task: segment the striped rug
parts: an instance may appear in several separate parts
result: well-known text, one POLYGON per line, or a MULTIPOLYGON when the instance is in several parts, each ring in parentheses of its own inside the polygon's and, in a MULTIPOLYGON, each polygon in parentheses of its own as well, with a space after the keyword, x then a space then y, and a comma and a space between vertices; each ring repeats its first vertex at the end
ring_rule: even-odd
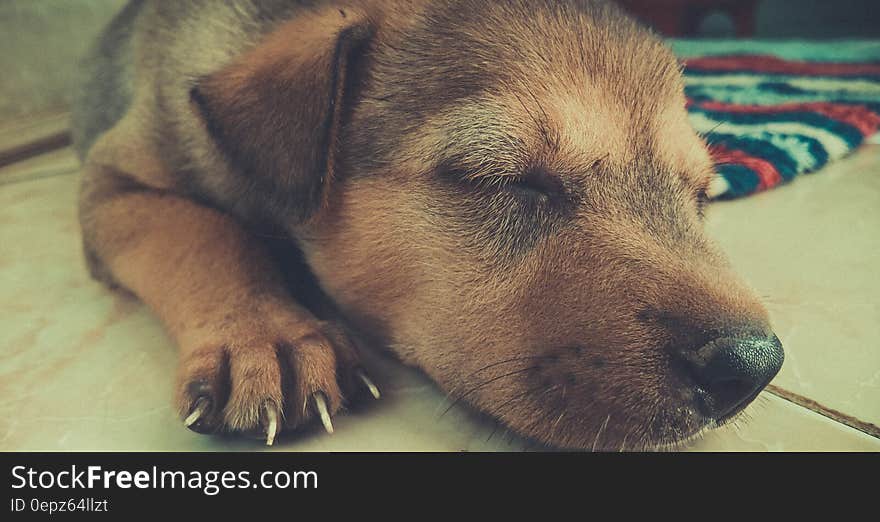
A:
POLYGON ((880 128, 880 62, 855 63, 804 62, 759 55, 736 55, 688 58, 685 62, 686 93, 691 121, 697 131, 704 135, 716 162, 719 175, 710 188, 712 198, 732 198, 770 189, 801 174, 815 171, 830 161, 843 157, 861 144, 880 128))

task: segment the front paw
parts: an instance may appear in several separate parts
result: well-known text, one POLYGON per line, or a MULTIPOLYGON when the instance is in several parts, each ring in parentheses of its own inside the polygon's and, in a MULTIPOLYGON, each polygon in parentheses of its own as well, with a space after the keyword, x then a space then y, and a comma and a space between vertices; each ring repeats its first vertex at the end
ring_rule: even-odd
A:
POLYGON ((258 335, 238 335, 225 342, 213 342, 184 353, 180 365, 177 403, 179 412, 186 426, 198 433, 231 432, 263 437, 270 446, 283 430, 293 430, 318 418, 328 433, 333 433, 332 418, 351 400, 364 394, 379 398, 379 391, 362 368, 357 348, 343 328, 335 323, 311 321, 307 325, 292 323, 283 328, 263 324, 251 330, 260 330, 258 335))

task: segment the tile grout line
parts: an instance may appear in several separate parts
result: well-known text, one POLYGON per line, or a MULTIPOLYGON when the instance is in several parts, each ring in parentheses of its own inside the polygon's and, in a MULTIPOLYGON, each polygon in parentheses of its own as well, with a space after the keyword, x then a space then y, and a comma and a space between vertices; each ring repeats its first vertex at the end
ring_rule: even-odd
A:
POLYGON ((72 144, 71 132, 67 129, 45 135, 27 142, 16 145, 8 149, 0 150, 0 167, 4 167, 51 152, 62 149, 72 144))
POLYGON ((4 177, 0 174, 0 187, 31 181, 35 181, 49 178, 74 174, 78 173, 80 171, 81 167, 74 168, 29 172, 25 175, 4 177))
POLYGON ((812 411, 825 417, 876 438, 880 438, 880 427, 869 422, 863 421, 834 409, 825 406, 811 399, 789 391, 774 385, 769 385, 766 389, 769 393, 777 397, 812 411))

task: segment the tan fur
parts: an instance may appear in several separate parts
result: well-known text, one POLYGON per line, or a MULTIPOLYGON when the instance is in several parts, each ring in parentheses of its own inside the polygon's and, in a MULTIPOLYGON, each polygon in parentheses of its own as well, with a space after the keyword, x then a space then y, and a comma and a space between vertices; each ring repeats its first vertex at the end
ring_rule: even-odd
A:
POLYGON ((705 145, 687 124, 677 63, 664 44, 612 6, 598 1, 496 3, 466 0, 337 4, 291 8, 269 23, 243 1, 236 11, 197 12, 219 22, 214 27, 185 8, 148 3, 136 20, 131 104, 122 118, 94 142, 86 161, 81 210, 87 253, 96 276, 131 290, 155 310, 182 349, 177 407, 184 418, 204 396, 213 407, 195 429, 252 432, 265 428, 264 406, 274 404, 293 428, 315 416, 307 401, 316 391, 326 394, 333 414, 357 393, 358 330, 423 370, 456 400, 476 406, 517 432, 555 446, 583 448, 651 447, 678 442, 713 424, 694 410, 692 393, 671 368, 670 350, 703 344, 713 332, 743 328, 769 333, 766 314, 756 297, 736 279, 703 234, 697 200, 712 171, 705 145), (321 314, 288 284, 290 267, 279 265, 264 240, 280 237, 296 244, 330 307, 321 314), (200 30, 172 32, 175 8, 200 30), (235 12, 251 21, 235 26, 235 12))

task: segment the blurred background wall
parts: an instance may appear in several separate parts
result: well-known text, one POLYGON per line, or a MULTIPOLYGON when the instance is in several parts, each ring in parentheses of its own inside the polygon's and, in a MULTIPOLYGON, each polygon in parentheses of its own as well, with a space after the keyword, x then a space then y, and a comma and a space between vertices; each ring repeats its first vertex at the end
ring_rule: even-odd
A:
MULTIPOLYGON (((0 123, 0 127, 12 120, 66 111, 78 59, 97 32, 123 4, 126 0, 0 0, 0 123)), ((880 37, 880 0, 752 0, 634 0, 630 3, 659 6, 668 13, 671 4, 701 5, 754 3, 753 35, 759 38, 802 38, 815 39, 869 37, 880 37)), ((697 23, 692 35, 706 37, 731 37, 735 31, 730 17, 710 8, 697 23)))
MULTIPOLYGON (((756 36, 760 38, 852 38, 856 37, 873 38, 880 38, 880 0, 763 0, 758 3, 756 22, 756 36)), ((707 31, 713 29, 706 26, 707 31)))
POLYGON ((65 110, 70 99, 70 88, 76 69, 76 63, 96 33, 126 1, 124 0, 0 0, 0 92, 0 121, 36 114, 44 114, 65 110))
POLYGON ((770 39, 789 38, 815 39, 880 37, 880 0, 618 0, 645 21, 650 23, 669 36, 705 37, 718 38, 739 36, 770 39))

